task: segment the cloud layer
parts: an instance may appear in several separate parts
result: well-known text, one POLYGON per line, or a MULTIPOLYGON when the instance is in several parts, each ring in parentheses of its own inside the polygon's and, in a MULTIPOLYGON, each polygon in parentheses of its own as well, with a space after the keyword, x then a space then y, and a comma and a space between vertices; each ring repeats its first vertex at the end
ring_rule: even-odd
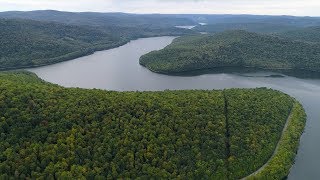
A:
POLYGON ((79 12, 83 11, 106 12, 118 12, 141 13, 191 13, 214 14, 259 14, 282 15, 314 16, 320 16, 320 0, 262 0, 0 0, 0 11, 21 10, 36 10, 51 9, 65 11, 74 11, 79 12))

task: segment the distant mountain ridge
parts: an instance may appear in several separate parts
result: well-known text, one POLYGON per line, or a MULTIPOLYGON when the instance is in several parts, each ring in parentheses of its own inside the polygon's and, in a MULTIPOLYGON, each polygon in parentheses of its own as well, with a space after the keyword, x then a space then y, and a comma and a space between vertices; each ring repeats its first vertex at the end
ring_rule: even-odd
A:
POLYGON ((203 31, 210 32, 221 32, 227 30, 240 29, 253 32, 273 34, 282 38, 286 38, 290 41, 298 40, 303 41, 320 41, 320 35, 311 26, 320 25, 320 18, 312 17, 274 16, 246 15, 222 15, 178 14, 137 14, 115 13, 77 12, 66 12, 50 10, 22 12, 20 11, 0 12, 0 47, 2 50, 0 53, 0 69, 7 69, 39 66, 63 61, 86 55, 98 50, 113 48, 126 43, 133 39, 145 37, 162 36, 179 36, 195 34, 203 31), (198 26, 192 30, 176 28, 176 26, 196 25, 200 23, 206 23, 209 25, 203 26, 198 26))
POLYGON ((240 15, 234 14, 235 15, 229 14, 196 14, 190 14, 188 15, 178 15, 178 17, 182 17, 192 19, 193 21, 206 23, 209 24, 231 23, 233 24, 236 23, 263 23, 276 24, 287 25, 303 27, 320 25, 320 17, 310 17, 306 16, 304 17, 298 16, 278 15, 260 15, 238 14, 240 15))
POLYGON ((44 21, 52 21, 69 24, 99 26, 126 26, 124 27, 132 26, 151 25, 152 27, 175 26, 198 25, 198 23, 216 24, 227 23, 235 24, 236 23, 259 23, 283 25, 289 26, 304 27, 320 25, 320 17, 307 17, 285 16, 257 15, 242 15, 220 14, 139 14, 117 13, 80 12, 67 12, 51 10, 39 10, 37 11, 16 11, 0 12, 0 17, 5 18, 15 18, 30 19, 44 21))
POLYGON ((79 25, 83 25, 103 27, 109 27, 113 26, 122 27, 137 27, 142 26, 151 28, 164 27, 170 27, 188 25, 197 25, 193 20, 185 18, 166 15, 157 15, 147 14, 143 15, 137 14, 115 13, 107 13, 85 12, 68 12, 49 10, 45 10, 43 11, 32 11, 24 12, 18 11, 0 12, 0 17, 5 18, 14 18, 29 19, 41 21, 50 21, 68 24, 79 25))
POLYGON ((225 31, 230 30, 243 30, 251 32, 262 33, 269 33, 267 34, 275 33, 279 33, 297 29, 298 28, 300 28, 297 26, 285 24, 269 23, 264 23, 261 22, 257 23, 222 23, 206 25, 196 26, 193 30, 201 32, 216 33, 225 31))

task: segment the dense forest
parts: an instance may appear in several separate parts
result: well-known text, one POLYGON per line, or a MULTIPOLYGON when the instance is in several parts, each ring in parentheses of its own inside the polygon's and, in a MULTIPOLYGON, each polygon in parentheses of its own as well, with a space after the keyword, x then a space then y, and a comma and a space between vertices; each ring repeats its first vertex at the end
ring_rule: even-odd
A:
POLYGON ((306 115, 304 110, 302 106, 297 103, 295 103, 291 112, 290 120, 287 124, 287 128, 279 142, 278 150, 262 170, 254 173, 250 175, 247 179, 251 180, 252 179, 266 179, 267 176, 269 180, 270 179, 281 179, 278 177, 285 177, 287 176, 286 172, 290 170, 291 166, 289 165, 294 162, 297 149, 299 145, 297 139, 299 139, 301 135, 299 132, 303 131, 306 121, 306 115), (282 167, 279 168, 280 163, 282 167))
POLYGON ((229 67, 245 67, 275 70, 303 70, 316 72, 320 72, 320 44, 291 40, 271 35, 266 35, 248 32, 239 30, 228 31, 211 35, 201 35, 181 37, 174 40, 172 44, 161 50, 148 53, 140 58, 140 64, 155 72, 166 73, 175 73, 214 68, 229 67))
MULTIPOLYGON (((310 17, 304 16, 306 17, 292 16, 281 16, 259 15, 248 15, 244 14, 240 15, 224 14, 187 14, 183 15, 177 15, 178 17, 187 18, 192 20, 196 22, 205 23, 209 25, 215 24, 228 23, 235 24, 240 23, 244 24, 245 23, 259 23, 274 24, 290 26, 304 27, 320 25, 320 17, 310 17)), ((1 12, 0 15, 1 17, 1 12)))
MULTIPOLYGON (((158 92, 120 92, 62 87, 45 82, 32 73, 21 71, 0 73, 0 179, 138 179, 197 179, 238 179, 243 177, 265 179, 265 178, 280 179, 286 178, 293 163, 305 123, 306 116, 302 107, 296 100, 281 92, 265 88, 249 89, 168 91, 158 92), (262 171, 254 172, 264 165, 262 171)), ((117 47, 137 38, 157 36, 181 36, 163 50, 155 51, 141 57, 140 63, 155 72, 172 73, 219 67, 254 67, 268 69, 301 69, 320 72, 320 50, 318 28, 309 26, 320 25, 320 18, 280 16, 224 15, 144 15, 117 13, 79 13, 52 11, 42 11, 20 12, 0 12, 0 70, 40 66, 59 62, 90 54, 95 51, 117 47), (196 25, 200 22, 209 24, 205 26, 198 26, 192 30, 176 28, 174 26, 196 25), (273 33, 271 36, 241 31, 220 31, 239 29, 260 33, 273 33), (215 32, 215 35, 194 35, 197 31, 215 32)))
POLYGON ((315 26, 311 27, 301 28, 284 32, 277 34, 278 35, 281 37, 287 38, 293 40, 311 42, 316 43, 320 43, 320 26, 315 26))
POLYGON ((28 67, 50 64, 71 59, 89 54, 98 50, 113 48, 124 44, 133 39, 141 37, 157 36, 170 35, 175 36, 179 35, 190 34, 190 30, 174 28, 155 28, 151 29, 143 28, 131 28, 117 27, 117 26, 104 29, 90 26, 84 26, 68 25, 49 22, 42 22, 30 20, 14 19, 0 19, 0 69, 4 69, 28 67))
POLYGON ((78 25, 100 26, 109 27, 107 26, 136 27, 147 25, 154 27, 165 26, 165 27, 198 25, 198 23, 205 23, 209 25, 213 24, 228 23, 236 24, 237 23, 261 23, 291 26, 302 27, 315 26, 320 25, 320 17, 306 17, 284 16, 253 15, 238 15, 216 14, 137 14, 115 13, 105 13, 83 12, 68 12, 49 10, 40 10, 38 11, 30 11, 28 12, 18 11, 0 12, 0 17, 5 18, 15 18, 30 19, 42 21, 52 21, 62 23, 78 25))
POLYGON ((84 25, 98 27, 129 27, 152 27, 150 28, 159 27, 170 27, 188 25, 196 25, 196 22, 189 18, 181 17, 172 15, 152 14, 137 14, 115 13, 106 13, 84 12, 68 12, 49 10, 30 11, 28 12, 18 11, 0 12, 0 17, 5 18, 13 19, 17 18, 22 19, 28 19, 40 21, 45 21, 76 25, 84 25))
POLYGON ((306 27, 319 26, 320 24, 320 17, 306 17, 284 16, 279 16, 257 15, 181 15, 181 17, 188 18, 198 22, 206 23, 206 25, 199 25, 192 29, 199 32, 215 33, 222 32, 228 30, 243 30, 251 32, 262 33, 269 33, 267 34, 276 33, 280 33, 306 27))
POLYGON ((0 19, 0 49, 1 47, 0 56, 0 69, 11 68, 15 68, 48 64, 61 61, 70 58, 76 57, 80 55, 85 54, 99 47, 114 47, 124 43, 126 40, 118 36, 92 28, 58 24, 54 23, 49 23, 27 20, 10 20, 0 19))
MULTIPOLYGON (((237 15, 196 15, 144 14, 106 13, 100 13, 86 12, 80 13, 46 10, 40 11, 21 12, 17 11, 7 12, 0 12, 0 70, 7 69, 12 69, 45 65, 72 59, 90 54, 96 51, 117 47, 137 38, 157 36, 177 36, 190 35, 205 31, 206 32, 219 32, 227 30, 240 29, 252 32, 265 33, 278 33, 274 36, 296 40, 319 42, 317 27, 309 27, 320 25, 320 18, 309 17, 275 16, 237 15), (197 25, 193 30, 175 28, 175 26, 182 26, 184 25, 197 25), (208 25, 204 26, 198 25, 200 22, 208 23, 208 25), (309 29, 300 29, 308 26, 309 29)), ((272 56, 272 61, 277 61, 277 58, 285 59, 289 58, 298 59, 302 56, 312 54, 311 60, 306 60, 312 62, 317 53, 303 52, 299 54, 287 54, 280 57, 274 57, 274 52, 268 53, 266 49, 264 54, 269 54, 265 56, 272 56)), ((309 45, 293 43, 291 47, 303 46, 300 49, 313 48, 309 45)), ((300 61, 299 68, 309 69, 312 65, 308 62, 306 67, 301 67, 305 60, 300 61)), ((293 68, 291 63, 277 62, 276 67, 280 64, 293 68)), ((265 42, 256 42, 255 45, 265 45, 265 42)), ((288 43, 279 41, 281 47, 288 43)), ((236 54, 237 49, 232 52, 232 56, 236 54)), ((248 54, 254 54, 257 52, 245 52, 248 54)), ((262 51, 255 48, 258 53, 262 51)), ((288 49, 279 48, 283 51, 288 49)), ((260 57, 249 57, 255 59, 260 57)), ((259 36, 257 40, 262 40, 259 36)), ((250 46, 244 48, 248 49, 250 46)), ((266 48, 262 46, 261 49, 266 48)))
POLYGON ((292 107, 292 99, 288 99, 284 96, 281 97, 275 96, 271 93, 265 93, 261 94, 261 92, 256 90, 250 90, 240 91, 235 89, 225 91, 227 106, 229 128, 230 140, 229 138, 230 148, 230 152, 228 164, 230 173, 229 179, 238 179, 244 175, 249 174, 263 165, 270 157, 270 152, 273 152, 281 135, 274 132, 281 132, 292 107), (271 107, 276 110, 273 112, 269 111, 271 107), (242 167, 246 164, 246 168, 242 167))
POLYGON ((263 178, 271 176, 280 179, 286 177, 293 162, 293 158, 297 149, 305 121, 305 115, 301 105, 292 98, 280 92, 264 88, 253 89, 207 90, 196 90, 153 92, 118 92, 98 90, 87 90, 75 88, 65 88, 42 81, 33 74, 26 72, 9 72, 0 74, 0 179, 13 178, 51 179, 76 178, 101 179, 110 178, 114 179, 123 178, 170 178, 238 179, 248 175, 266 163, 273 153, 278 142, 282 142, 285 137, 291 142, 289 147, 287 140, 282 143, 285 150, 277 152, 277 157, 285 160, 271 165, 259 175, 263 178), (282 135, 287 119, 290 123, 287 131, 282 135))
POLYGON ((198 26, 196 26, 193 30, 201 32, 215 33, 230 30, 243 30, 251 32, 262 33, 278 33, 296 29, 299 28, 296 26, 283 24, 263 23, 219 23, 217 24, 213 24, 198 26))

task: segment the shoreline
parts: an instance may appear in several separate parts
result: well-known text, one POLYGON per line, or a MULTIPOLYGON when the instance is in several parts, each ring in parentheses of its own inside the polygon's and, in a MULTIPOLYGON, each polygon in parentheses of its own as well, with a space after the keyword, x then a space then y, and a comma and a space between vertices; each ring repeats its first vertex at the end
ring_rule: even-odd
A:
MULTIPOLYGON (((29 68, 33 68, 42 67, 59 63, 73 60, 79 58, 91 55, 97 52, 102 51, 118 48, 127 44, 133 41, 140 39, 158 37, 179 37, 176 35, 172 35, 168 34, 170 35, 150 36, 143 36, 130 39, 125 39, 125 40, 112 45, 108 44, 104 44, 96 45, 95 47, 91 47, 85 48, 82 52, 81 50, 73 52, 56 57, 45 59, 47 60, 58 59, 58 60, 51 62, 41 64, 31 65, 20 66, 14 67, 10 67, 0 68, 0 72, 15 70, 21 70, 29 68), (70 57, 65 57, 65 56, 69 56, 70 57)), ((37 61, 42 60, 44 59, 37 59, 33 61, 37 61)))
POLYGON ((142 66, 146 68, 152 72, 155 73, 171 76, 195 76, 209 74, 213 74, 228 73, 232 74, 239 73, 252 73, 262 71, 268 71, 270 72, 283 74, 289 76, 304 78, 312 78, 319 79, 320 77, 320 72, 305 69, 283 68, 266 68, 247 66, 225 66, 208 68, 204 69, 200 69, 188 70, 177 72, 164 71, 154 70, 150 68, 143 64, 139 63, 142 66))
POLYGON ((240 180, 266 179, 267 177, 272 179, 275 178, 283 179, 287 178, 294 163, 296 158, 297 152, 300 146, 300 140, 301 136, 304 132, 305 129, 307 116, 306 117, 305 111, 303 107, 296 99, 289 115, 281 136, 273 154, 270 158, 264 165, 254 172, 240 180), (296 133, 299 133, 299 136, 296 136, 296 133))

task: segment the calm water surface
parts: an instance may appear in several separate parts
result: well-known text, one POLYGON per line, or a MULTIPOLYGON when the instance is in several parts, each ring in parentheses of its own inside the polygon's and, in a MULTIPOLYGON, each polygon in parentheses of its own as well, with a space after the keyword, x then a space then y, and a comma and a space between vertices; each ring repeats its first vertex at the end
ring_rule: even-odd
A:
POLYGON ((280 78, 262 77, 275 73, 265 72, 246 74, 255 77, 246 77, 238 74, 209 74, 194 76, 170 76, 153 73, 139 65, 138 61, 140 56, 153 50, 161 49, 171 43, 174 37, 156 37, 136 40, 118 48, 99 52, 92 55, 61 63, 44 67, 29 69, 43 79, 47 81, 67 87, 96 88, 109 90, 126 91, 154 91, 170 89, 172 90, 191 89, 213 89, 236 88, 244 88, 267 87, 279 90, 289 94, 299 100, 304 106, 308 115, 308 120, 306 126, 305 133, 302 135, 300 147, 296 158, 296 162, 291 171, 289 179, 320 179, 320 112, 320 80, 301 79, 287 76, 280 78))
POLYGON ((197 26, 191 25, 189 26, 174 26, 177 28, 187 29, 191 29, 197 26))

